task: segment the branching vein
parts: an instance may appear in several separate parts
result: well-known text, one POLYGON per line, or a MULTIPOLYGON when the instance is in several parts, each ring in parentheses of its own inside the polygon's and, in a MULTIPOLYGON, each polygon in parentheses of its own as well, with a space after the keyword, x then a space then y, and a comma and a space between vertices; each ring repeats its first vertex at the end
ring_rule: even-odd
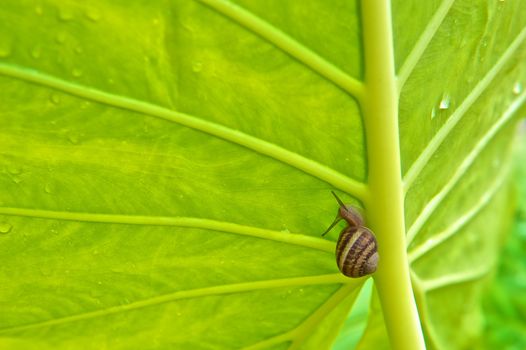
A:
POLYGON ((440 192, 436 196, 431 199, 421 212, 409 229, 407 235, 407 244, 409 245, 435 210, 476 160, 479 155, 506 123, 513 117, 515 112, 520 108, 526 99, 526 92, 524 92, 515 99, 515 100, 506 110, 502 115, 480 140, 462 162, 448 182, 444 186, 440 192))
POLYGON ((73 212, 18 208, 0 207, 0 214, 50 219, 86 222, 139 225, 173 226, 211 230, 249 236, 311 248, 331 253, 334 252, 334 243, 320 238, 304 235, 287 233, 247 226, 221 221, 200 218, 186 217, 141 216, 137 215, 102 214, 73 212))
POLYGON ((363 93, 363 83, 353 78, 317 54, 293 39, 267 22, 258 17, 246 10, 230 2, 222 0, 198 0, 220 13, 255 33, 261 37, 285 52, 342 89, 360 101, 363 93))
POLYGON ((440 233, 434 235, 428 240, 408 253, 409 263, 412 263, 439 245, 451 238, 473 219, 485 206, 489 204, 494 196, 500 189, 509 175, 509 165, 506 170, 501 172, 496 178, 486 192, 484 192, 475 205, 462 215, 448 227, 440 233))
POLYGON ((113 94, 62 80, 58 78, 32 70, 3 63, 0 63, 0 74, 61 91, 82 98, 115 107, 155 117, 177 123, 242 146, 296 168, 329 184, 362 200, 367 192, 366 185, 348 177, 326 166, 269 142, 209 121, 193 116, 127 97, 113 94))
POLYGON ((454 2, 454 0, 444 0, 437 10, 424 30, 402 66, 398 74, 398 88, 399 94, 405 83, 427 47, 434 36, 438 29, 454 2))
POLYGON ((262 341, 245 348, 243 350, 252 350, 265 349, 284 342, 291 342, 291 346, 287 349, 291 350, 299 348, 304 341, 312 332, 315 326, 321 323, 322 320, 349 295, 352 290, 356 289, 360 285, 353 283, 339 288, 334 294, 303 322, 295 328, 287 332, 262 341))
POLYGON ((469 282, 478 280, 482 278, 488 274, 491 269, 491 264, 486 265, 488 266, 483 266, 466 271, 461 272, 453 273, 440 277, 432 279, 422 281, 422 286, 424 291, 427 292, 438 289, 458 284, 468 283, 469 282))
POLYGON ((429 161, 436 151, 465 114, 478 98, 485 90, 516 51, 526 38, 526 28, 524 28, 514 40, 497 62, 488 72, 484 77, 475 87, 458 108, 454 112, 435 135, 418 158, 413 164, 404 177, 404 191, 406 193, 425 166, 429 161))
MULTIPOLYGON (((142 308, 154 306, 183 299, 198 298, 208 296, 213 296, 247 292, 259 290, 310 285, 333 284, 344 284, 349 283, 349 279, 340 274, 332 274, 307 277, 290 278, 222 285, 189 290, 181 291, 159 296, 122 305, 115 306, 103 309, 55 319, 24 325, 8 328, 0 329, 0 334, 10 333, 29 330, 37 328, 47 327, 79 321, 137 310, 142 308)), ((358 283, 354 281, 350 283, 358 283)))

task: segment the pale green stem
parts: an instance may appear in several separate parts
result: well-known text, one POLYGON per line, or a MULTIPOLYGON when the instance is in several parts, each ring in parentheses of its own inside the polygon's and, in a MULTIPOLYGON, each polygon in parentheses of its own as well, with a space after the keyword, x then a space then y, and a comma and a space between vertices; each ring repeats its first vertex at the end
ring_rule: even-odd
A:
POLYGON ((395 72, 390 4, 389 0, 366 0, 361 2, 362 10, 365 60, 366 64, 365 79, 365 95, 362 107, 363 109, 367 143, 369 171, 369 190, 370 196, 366 202, 368 224, 378 237, 380 259, 378 270, 374 276, 383 310, 386 326, 393 349, 404 350, 425 349, 425 344, 411 284, 409 267, 406 250, 405 233, 403 188, 401 172, 398 120, 398 98, 395 72))

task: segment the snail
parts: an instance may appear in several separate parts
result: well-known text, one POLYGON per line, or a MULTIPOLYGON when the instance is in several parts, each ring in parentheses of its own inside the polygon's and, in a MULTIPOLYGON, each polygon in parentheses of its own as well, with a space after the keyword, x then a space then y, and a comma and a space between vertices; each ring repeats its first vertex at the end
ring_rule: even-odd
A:
POLYGON ((334 221, 322 235, 326 234, 342 219, 346 221, 348 225, 342 230, 339 236, 336 248, 336 259, 337 265, 342 274, 346 276, 356 278, 365 276, 371 274, 376 271, 379 258, 377 250, 377 242, 375 237, 371 230, 364 226, 364 222, 362 217, 358 211, 349 205, 345 205, 335 193, 331 191, 340 206, 336 217, 334 221))

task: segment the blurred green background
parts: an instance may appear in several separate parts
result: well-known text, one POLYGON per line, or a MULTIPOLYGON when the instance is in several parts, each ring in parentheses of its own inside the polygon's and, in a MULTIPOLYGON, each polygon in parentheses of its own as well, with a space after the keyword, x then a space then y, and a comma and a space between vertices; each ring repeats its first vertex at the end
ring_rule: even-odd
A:
POLYGON ((515 155, 515 162, 516 166, 515 179, 517 190, 517 207, 514 225, 510 234, 504 245, 495 279, 485 296, 483 305, 486 317, 486 330, 480 348, 485 349, 492 349, 521 350, 526 349, 526 225, 526 123, 522 122, 520 129, 515 155))

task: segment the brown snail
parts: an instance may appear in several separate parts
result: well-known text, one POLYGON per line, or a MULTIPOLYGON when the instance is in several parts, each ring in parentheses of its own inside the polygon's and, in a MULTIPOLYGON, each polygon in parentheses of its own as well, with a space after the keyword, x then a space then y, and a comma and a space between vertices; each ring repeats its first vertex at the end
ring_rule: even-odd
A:
POLYGON ((362 217, 358 211, 349 205, 345 205, 335 193, 331 191, 340 206, 336 217, 334 221, 322 235, 326 234, 342 219, 346 221, 348 225, 342 230, 339 236, 336 248, 336 259, 337 265, 342 274, 349 277, 357 278, 371 274, 376 271, 379 258, 377 250, 377 241, 372 231, 365 227, 362 217))

